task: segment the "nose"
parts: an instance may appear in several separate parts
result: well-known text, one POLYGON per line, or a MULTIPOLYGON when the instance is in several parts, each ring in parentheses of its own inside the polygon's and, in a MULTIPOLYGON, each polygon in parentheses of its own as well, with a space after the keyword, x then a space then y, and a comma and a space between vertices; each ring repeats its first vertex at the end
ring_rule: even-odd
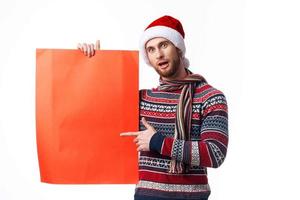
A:
POLYGON ((160 59, 164 57, 164 55, 162 51, 160 50, 162 49, 158 49, 156 52, 156 56, 155 54, 156 59, 160 59))

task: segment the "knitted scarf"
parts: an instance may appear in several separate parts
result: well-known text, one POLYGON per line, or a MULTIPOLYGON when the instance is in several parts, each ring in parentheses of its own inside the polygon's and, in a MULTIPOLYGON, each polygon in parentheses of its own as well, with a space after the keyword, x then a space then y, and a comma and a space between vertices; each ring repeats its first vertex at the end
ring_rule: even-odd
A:
MULTIPOLYGON (((186 69, 188 75, 184 79, 180 80, 164 80, 160 77, 159 83, 160 83, 158 89, 164 91, 168 91, 181 90, 179 101, 177 105, 176 113, 175 126, 175 132, 174 139, 183 140, 190 140, 191 125, 192 113, 192 103, 194 91, 196 84, 200 82, 207 82, 201 75, 197 74, 193 74, 190 70, 186 69)), ((180 173, 187 172, 187 168, 183 162, 179 161, 172 157, 169 173, 180 173)))

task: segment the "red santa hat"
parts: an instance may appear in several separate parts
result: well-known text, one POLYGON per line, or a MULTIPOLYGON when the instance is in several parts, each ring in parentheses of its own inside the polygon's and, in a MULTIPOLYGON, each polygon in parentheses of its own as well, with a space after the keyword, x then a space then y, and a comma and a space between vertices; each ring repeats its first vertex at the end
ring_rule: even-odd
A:
POLYGON ((188 68, 189 64, 189 60, 185 58, 186 47, 185 49, 184 37, 185 35, 182 24, 179 20, 167 15, 157 19, 148 25, 148 26, 144 31, 141 37, 140 42, 140 51, 141 55, 146 63, 146 64, 150 65, 150 64, 145 48, 145 44, 151 39, 158 37, 162 37, 167 39, 172 42, 175 46, 181 50, 182 54, 182 60, 184 67, 188 68))

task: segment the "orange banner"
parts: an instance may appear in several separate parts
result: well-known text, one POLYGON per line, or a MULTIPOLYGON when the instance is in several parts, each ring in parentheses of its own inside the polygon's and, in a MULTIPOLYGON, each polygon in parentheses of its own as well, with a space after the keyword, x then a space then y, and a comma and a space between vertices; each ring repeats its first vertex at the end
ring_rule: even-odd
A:
POLYGON ((138 75, 138 51, 122 51, 104 50, 96 51, 96 55, 90 58, 86 57, 83 53, 78 50, 46 49, 37 49, 36 54, 36 135, 41 181, 49 183, 78 184, 100 183, 107 184, 135 184, 138 178, 137 153, 133 138, 119 137, 120 132, 138 131, 139 118, 138 75))

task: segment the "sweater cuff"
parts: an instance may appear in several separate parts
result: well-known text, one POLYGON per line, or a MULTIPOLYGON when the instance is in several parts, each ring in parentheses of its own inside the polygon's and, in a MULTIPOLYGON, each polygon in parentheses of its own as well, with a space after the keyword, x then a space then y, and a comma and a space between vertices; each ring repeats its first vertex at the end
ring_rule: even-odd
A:
POLYGON ((151 137, 149 146, 150 150, 151 151, 155 151, 159 153, 161 153, 161 149, 163 142, 165 138, 166 137, 162 135, 162 134, 158 132, 156 133, 151 137))

